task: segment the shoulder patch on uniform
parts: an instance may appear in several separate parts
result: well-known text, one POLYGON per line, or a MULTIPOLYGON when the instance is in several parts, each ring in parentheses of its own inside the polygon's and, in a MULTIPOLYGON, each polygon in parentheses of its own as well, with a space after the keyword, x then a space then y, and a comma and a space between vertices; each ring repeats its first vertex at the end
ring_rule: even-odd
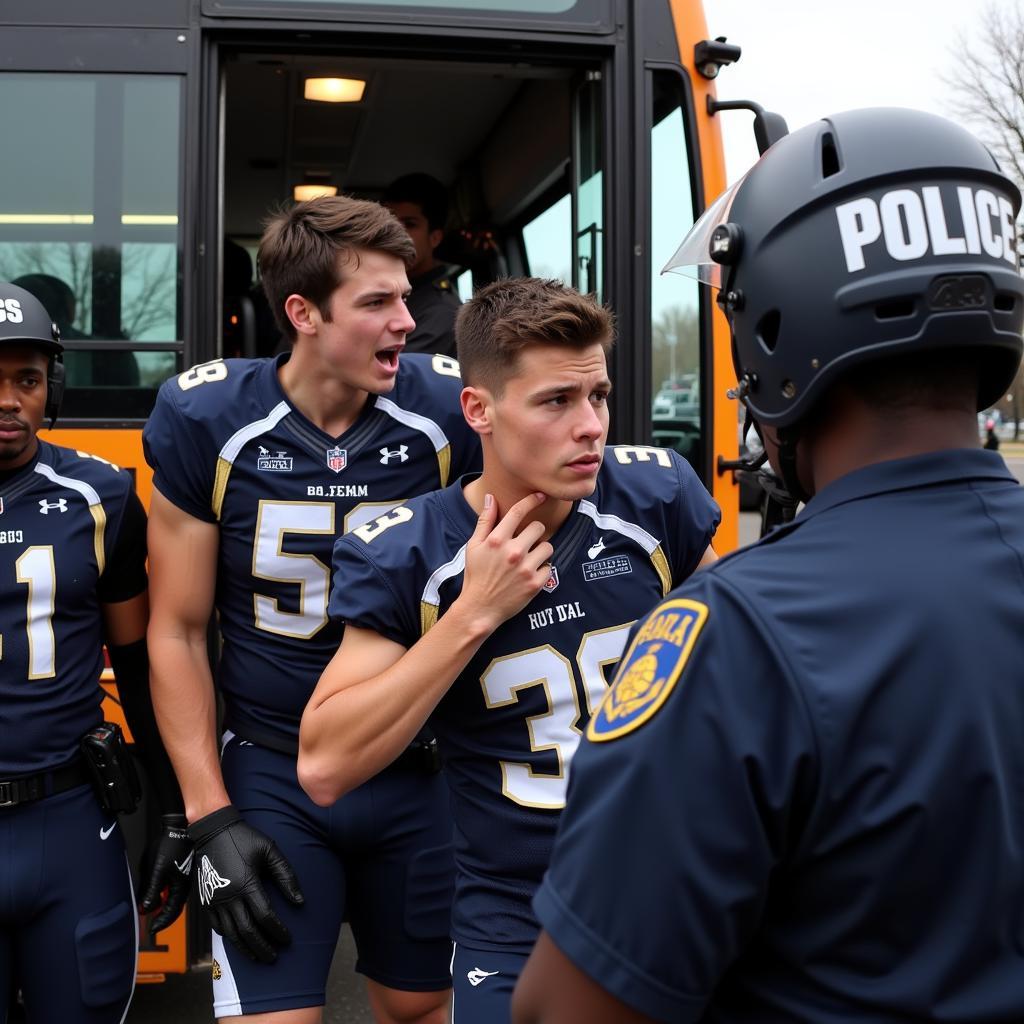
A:
POLYGON ((660 709, 674 688, 689 658, 698 636, 708 616, 708 607, 701 602, 679 598, 666 601, 657 607, 639 629, 629 649, 620 664, 614 680, 601 704, 586 727, 589 740, 598 742, 616 739, 640 727, 660 709))

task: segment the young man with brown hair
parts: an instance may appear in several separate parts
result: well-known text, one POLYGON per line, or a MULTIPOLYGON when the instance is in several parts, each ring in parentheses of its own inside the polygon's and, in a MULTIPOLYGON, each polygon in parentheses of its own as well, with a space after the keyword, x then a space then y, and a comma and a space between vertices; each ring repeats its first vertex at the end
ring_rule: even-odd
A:
POLYGON ((328 616, 331 550, 337 536, 479 464, 479 447, 460 415, 458 365, 451 359, 399 355, 413 322, 405 305, 413 247, 401 225, 380 205, 338 196, 299 204, 270 221, 258 256, 268 299, 293 348, 274 360, 218 360, 196 367, 165 383, 144 434, 147 457, 155 471, 150 541, 153 601, 154 698, 165 740, 179 776, 194 841, 201 900, 214 924, 214 1005, 216 1014, 302 1024, 320 1021, 326 980, 343 916, 350 920, 377 1021, 443 1022, 446 1002, 451 859, 447 794, 430 745, 413 737, 375 777, 345 800, 322 811, 300 791, 295 774, 299 718, 316 681, 340 642, 342 625, 328 616), (207 654, 207 625, 216 607, 223 644, 218 673, 226 732, 218 744, 214 692, 207 654), (263 874, 269 872, 288 900, 263 887, 263 874))
POLYGON ((454 801, 457 874, 453 927, 454 1020, 459 1023, 503 1024, 513 984, 537 933, 529 899, 542 877, 565 794, 567 773, 582 727, 606 688, 605 669, 617 661, 632 621, 713 554, 710 547, 719 509, 677 453, 653 447, 606 447, 609 382, 605 357, 613 341, 612 317, 600 304, 555 281, 513 278, 486 287, 462 308, 456 328, 460 357, 465 360, 462 412, 483 443, 484 472, 410 502, 341 539, 335 550, 336 585, 331 597, 331 613, 348 623, 341 648, 324 673, 302 720, 299 780, 317 803, 328 804, 381 769, 428 720, 438 739, 454 801))

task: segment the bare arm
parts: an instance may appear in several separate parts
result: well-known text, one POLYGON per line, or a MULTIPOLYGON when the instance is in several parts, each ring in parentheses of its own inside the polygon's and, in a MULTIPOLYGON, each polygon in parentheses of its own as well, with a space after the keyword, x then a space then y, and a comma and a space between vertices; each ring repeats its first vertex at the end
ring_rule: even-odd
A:
POLYGON ((717 561, 719 557, 715 551, 712 545, 709 544, 694 570, 695 571, 707 567, 717 561))
POLYGON ((575 1024, 581 1020, 591 1024, 654 1024, 653 1019, 634 1010, 609 993, 565 956, 546 932, 542 931, 517 984, 512 1001, 512 1024, 575 1024))
POLYGON ((214 602, 219 536, 217 527, 187 514, 154 489, 149 521, 150 596, 152 607, 148 634, 153 702, 160 731, 180 785, 190 823, 230 803, 221 775, 216 727, 216 704, 207 651, 207 630, 214 602))
POLYGON ((544 500, 544 495, 531 495, 514 505, 497 524, 494 505, 484 508, 468 546, 462 592, 434 627, 409 649, 368 630, 348 627, 340 648, 321 677, 301 720, 298 781, 314 802, 326 806, 391 763, 417 733, 455 679, 494 629, 521 609, 534 597, 548 577, 552 547, 541 539, 545 528, 536 520, 517 531, 524 521, 544 500))

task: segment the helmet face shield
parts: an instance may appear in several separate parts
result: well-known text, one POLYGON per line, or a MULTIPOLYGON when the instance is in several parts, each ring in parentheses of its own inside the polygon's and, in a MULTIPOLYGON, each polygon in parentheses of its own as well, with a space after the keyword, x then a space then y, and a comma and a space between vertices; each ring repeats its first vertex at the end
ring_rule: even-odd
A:
POLYGON ((661 271, 662 275, 671 272, 697 280, 702 283, 718 288, 722 285, 722 265, 711 258, 712 239, 716 228, 728 221, 733 202, 746 176, 724 191, 699 218, 690 229, 674 254, 661 271))

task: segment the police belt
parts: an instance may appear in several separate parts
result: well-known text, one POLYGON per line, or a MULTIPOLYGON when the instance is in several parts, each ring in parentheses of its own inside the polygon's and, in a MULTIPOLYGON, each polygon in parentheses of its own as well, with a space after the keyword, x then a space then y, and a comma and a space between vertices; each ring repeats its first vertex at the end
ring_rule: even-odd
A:
MULTIPOLYGON (((426 774, 434 774, 441 770, 441 761, 435 737, 421 733, 413 741, 387 768, 399 768, 416 771, 426 774)), ((233 722, 226 722, 225 727, 241 740, 248 742, 297 759, 298 755, 298 742, 289 737, 274 733, 248 722, 240 726, 233 722)))
POLYGON ((90 782, 85 765, 79 756, 74 759, 56 768, 31 775, 20 776, 9 779, 0 779, 0 808, 11 807, 33 802, 71 789, 90 782))

